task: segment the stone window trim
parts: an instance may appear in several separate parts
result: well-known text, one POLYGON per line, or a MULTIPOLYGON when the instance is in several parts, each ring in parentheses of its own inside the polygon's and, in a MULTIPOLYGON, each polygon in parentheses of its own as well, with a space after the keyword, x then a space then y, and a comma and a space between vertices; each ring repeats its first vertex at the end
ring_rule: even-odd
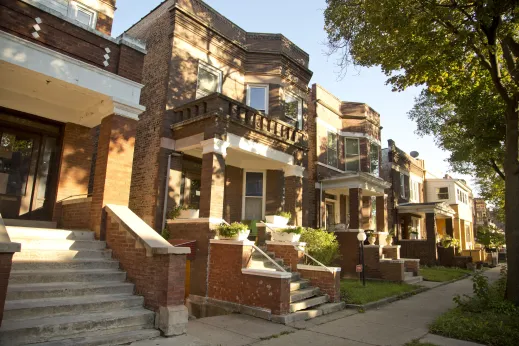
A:
POLYGON ((266 178, 267 174, 266 170, 247 169, 243 169, 243 173, 242 204, 242 220, 245 220, 246 209, 246 198, 262 198, 262 215, 261 219, 264 219, 266 211, 266 182, 267 184, 266 178), (252 196, 247 196, 246 191, 247 173, 262 173, 263 177, 262 188, 262 197, 252 196))
POLYGON ((217 92, 221 93, 222 89, 222 74, 223 74, 221 70, 199 59, 198 63, 197 78, 196 95, 196 99, 212 94, 213 92, 217 92), (201 87, 200 82, 200 71, 204 71, 217 77, 217 86, 215 91, 206 90, 201 87))
POLYGON ((70 1, 69 3, 68 10, 68 16, 79 22, 88 26, 92 28, 96 28, 97 18, 97 12, 89 7, 84 5, 84 4, 74 1, 70 1), (84 23, 77 19, 77 13, 80 11, 86 13, 90 15, 90 20, 88 24, 84 23))

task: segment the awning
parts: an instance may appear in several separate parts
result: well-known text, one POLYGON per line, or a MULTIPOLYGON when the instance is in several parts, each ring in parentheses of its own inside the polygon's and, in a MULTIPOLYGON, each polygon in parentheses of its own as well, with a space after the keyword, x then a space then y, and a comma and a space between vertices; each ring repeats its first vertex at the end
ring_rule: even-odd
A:
POLYGON ((443 202, 431 202, 427 203, 406 203, 398 205, 397 208, 399 214, 406 213, 412 213, 416 214, 427 213, 434 213, 437 217, 444 218, 452 218, 456 213, 456 211, 450 207, 447 203, 443 202))
POLYGON ((386 189, 391 187, 391 183, 387 182, 384 180, 371 174, 362 172, 348 172, 335 176, 323 179, 318 183, 322 183, 322 188, 328 192, 337 193, 348 195, 349 193, 349 189, 355 188, 359 188, 363 190, 363 196, 384 196, 385 190, 386 189))

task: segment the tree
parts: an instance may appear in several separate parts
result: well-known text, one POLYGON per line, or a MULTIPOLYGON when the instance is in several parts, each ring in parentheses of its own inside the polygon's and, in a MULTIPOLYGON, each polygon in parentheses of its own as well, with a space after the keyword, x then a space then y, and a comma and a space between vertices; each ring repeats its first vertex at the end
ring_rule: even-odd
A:
MULTIPOLYGON (((519 87, 519 0, 327 0, 328 7, 325 11, 325 26, 331 51, 343 53, 340 63, 343 67, 351 63, 367 67, 380 65, 388 77, 388 82, 398 91, 414 85, 423 85, 427 87, 427 92, 449 101, 456 100, 455 95, 462 96, 476 90, 477 86, 483 85, 488 96, 503 105, 499 123, 505 125, 504 155, 495 158, 496 163, 503 168, 502 173, 505 183, 505 206, 507 251, 509 256, 507 288, 507 298, 519 305, 519 211, 519 87)), ((459 141, 474 141, 479 137, 498 130, 490 129, 479 129, 474 133, 467 133, 459 141)), ((459 129, 477 129, 464 123, 459 129)), ((480 121, 480 114, 473 114, 474 122, 480 121)), ((467 117, 460 117, 460 121, 465 122, 467 117)))
POLYGON ((484 245, 486 249, 496 249, 503 246, 505 243, 505 238, 504 234, 499 231, 494 225, 490 225, 488 226, 479 226, 477 229, 477 234, 476 236, 478 243, 484 245))

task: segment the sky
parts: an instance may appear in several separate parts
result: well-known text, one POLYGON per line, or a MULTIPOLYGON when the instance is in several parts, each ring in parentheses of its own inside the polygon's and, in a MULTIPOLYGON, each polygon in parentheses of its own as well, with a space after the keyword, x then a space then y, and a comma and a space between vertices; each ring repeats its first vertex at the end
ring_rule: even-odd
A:
MULTIPOLYGON (((421 137, 415 134, 416 124, 408 118, 407 113, 413 107, 415 98, 420 92, 420 88, 410 88, 402 92, 392 92, 391 87, 385 83, 387 78, 378 67, 367 68, 349 67, 344 78, 340 78, 340 70, 336 63, 339 56, 328 56, 327 52, 323 11, 326 6, 325 0, 205 0, 205 2, 246 31, 255 32, 281 33, 310 55, 310 69, 314 72, 310 84, 318 83, 342 100, 367 103, 381 115, 382 135, 382 148, 387 147, 387 139, 393 139, 398 147, 407 152, 416 151, 420 153, 419 158, 426 160, 428 166, 436 172, 450 172, 450 168, 445 159, 450 155, 437 147, 432 137, 421 137)), ((112 35, 116 37, 162 2, 158 0, 117 0, 117 4, 112 35)), ((470 177, 452 174, 453 176, 471 180, 470 177)))

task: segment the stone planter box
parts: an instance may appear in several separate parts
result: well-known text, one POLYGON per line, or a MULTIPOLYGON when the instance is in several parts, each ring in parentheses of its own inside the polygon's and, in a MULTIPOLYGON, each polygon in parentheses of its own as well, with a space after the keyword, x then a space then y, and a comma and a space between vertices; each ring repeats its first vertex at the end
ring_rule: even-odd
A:
POLYGON ((247 232, 241 232, 236 235, 232 237, 228 237, 218 236, 220 240, 229 240, 242 241, 247 240, 248 237, 250 233, 250 230, 245 231, 247 232))
POLYGON ((181 210, 178 219, 195 219, 199 218, 199 209, 189 209, 185 210, 181 210))
POLYGON ((289 242, 294 243, 299 242, 301 235, 302 234, 290 233, 273 231, 272 234, 272 241, 283 242, 289 242))
POLYGON ((279 227, 283 227, 287 225, 289 220, 290 219, 281 216, 275 215, 270 215, 266 216, 266 222, 272 224, 273 224, 279 227))

